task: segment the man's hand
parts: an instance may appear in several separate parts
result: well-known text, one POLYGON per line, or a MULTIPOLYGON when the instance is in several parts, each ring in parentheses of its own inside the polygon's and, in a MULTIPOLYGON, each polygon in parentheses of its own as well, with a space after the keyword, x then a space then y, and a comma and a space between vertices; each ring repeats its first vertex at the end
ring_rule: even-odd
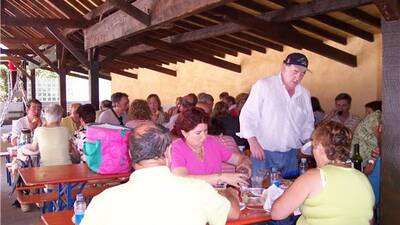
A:
POLYGON ((264 160, 265 158, 265 154, 263 149, 256 138, 257 137, 253 137, 249 139, 248 140, 250 146, 251 156, 256 159, 259 160, 264 160))

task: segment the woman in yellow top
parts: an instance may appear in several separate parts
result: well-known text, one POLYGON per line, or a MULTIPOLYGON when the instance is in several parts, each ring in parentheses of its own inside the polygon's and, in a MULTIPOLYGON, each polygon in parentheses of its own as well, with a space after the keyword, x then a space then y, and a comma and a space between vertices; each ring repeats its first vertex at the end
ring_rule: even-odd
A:
POLYGON ((61 126, 67 128, 70 134, 71 135, 72 135, 77 131, 80 129, 81 125, 79 116, 77 112, 78 108, 82 105, 79 103, 72 103, 70 109, 70 115, 66 117, 62 118, 61 122, 61 126))
POLYGON ((273 205, 271 215, 273 220, 280 220, 289 216, 296 208, 300 207, 302 214, 296 225, 341 225, 345 224, 358 225, 369 225, 373 216, 374 196, 371 186, 366 176, 358 170, 348 167, 345 162, 349 159, 350 155, 351 131, 347 128, 340 124, 335 122, 330 122, 317 128, 313 134, 313 152, 318 168, 309 170, 297 179, 273 205))

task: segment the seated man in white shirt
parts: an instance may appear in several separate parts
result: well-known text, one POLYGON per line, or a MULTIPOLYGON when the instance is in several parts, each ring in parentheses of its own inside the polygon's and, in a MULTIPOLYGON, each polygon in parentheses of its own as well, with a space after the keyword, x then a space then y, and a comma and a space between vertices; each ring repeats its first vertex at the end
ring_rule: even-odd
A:
POLYGON ((42 103, 36 99, 32 99, 27 102, 27 112, 26 110, 27 115, 17 120, 15 124, 14 123, 12 127, 11 144, 14 146, 18 144, 18 139, 20 135, 22 130, 28 129, 32 132, 38 127, 42 125, 41 113, 42 107, 42 103))
POLYGON ((149 225, 159 224, 172 225, 203 225, 207 224, 214 225, 224 225, 228 218, 237 219, 240 213, 237 193, 228 187, 225 193, 225 197, 221 196, 212 186, 201 180, 187 178, 175 176, 170 172, 168 165, 170 161, 171 141, 169 130, 161 126, 149 122, 136 127, 130 137, 130 151, 133 161, 133 166, 135 170, 127 183, 108 189, 95 197, 89 205, 80 225, 109 225, 113 224, 124 225, 132 224, 149 225))
POLYGON ((344 125, 345 126, 353 131, 354 131, 357 126, 360 122, 361 118, 357 116, 350 113, 350 111, 352 99, 350 95, 346 93, 341 93, 335 97, 335 109, 326 115, 323 122, 325 122, 334 121, 344 125))

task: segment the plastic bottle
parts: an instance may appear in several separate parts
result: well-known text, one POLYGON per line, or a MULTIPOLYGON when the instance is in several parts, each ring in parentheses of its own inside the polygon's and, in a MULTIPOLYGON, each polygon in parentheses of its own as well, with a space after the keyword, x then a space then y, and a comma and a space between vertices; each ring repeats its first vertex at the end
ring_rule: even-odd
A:
POLYGON ((75 225, 79 225, 82 220, 83 219, 86 208, 86 203, 82 194, 78 194, 76 197, 76 200, 74 204, 74 219, 75 225))
POLYGON ((278 187, 280 186, 281 182, 280 178, 280 174, 277 168, 273 167, 271 170, 271 177, 270 175, 271 183, 270 181, 271 185, 273 184, 278 187))
POLYGON ((305 158, 301 158, 301 160, 299 166, 299 171, 300 175, 304 174, 306 172, 307 168, 307 159, 305 158))

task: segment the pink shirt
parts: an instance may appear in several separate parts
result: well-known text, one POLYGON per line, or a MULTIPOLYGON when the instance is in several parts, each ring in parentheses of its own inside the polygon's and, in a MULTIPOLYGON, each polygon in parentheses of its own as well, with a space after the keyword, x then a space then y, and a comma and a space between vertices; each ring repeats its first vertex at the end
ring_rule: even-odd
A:
POLYGON ((200 160, 198 157, 184 141, 183 139, 176 139, 172 144, 172 158, 171 167, 172 169, 182 167, 186 168, 189 174, 194 175, 201 175, 210 174, 221 173, 222 169, 222 162, 228 161, 233 153, 219 142, 215 137, 208 135, 204 143, 204 159, 200 160))

